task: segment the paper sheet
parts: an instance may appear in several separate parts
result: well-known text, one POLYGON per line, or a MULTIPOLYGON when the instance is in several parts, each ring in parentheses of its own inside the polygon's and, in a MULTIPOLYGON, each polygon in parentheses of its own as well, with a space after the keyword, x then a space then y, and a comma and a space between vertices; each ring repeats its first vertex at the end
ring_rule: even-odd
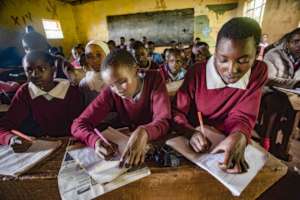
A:
POLYGON ((124 151, 128 141, 129 137, 110 127, 101 133, 108 140, 118 145, 119 153, 115 156, 113 160, 107 161, 99 157, 95 152, 93 148, 87 147, 82 148, 69 151, 69 154, 85 169, 86 169, 88 174, 98 183, 102 184, 110 182, 126 172, 129 168, 120 168, 119 165, 120 161, 119 160, 122 152, 124 151))
POLYGON ((246 173, 240 174, 229 174, 222 171, 218 166, 218 162, 223 162, 224 154, 197 153, 193 151, 189 145, 189 140, 181 136, 170 139, 165 143, 170 146, 183 155, 189 160, 210 173, 230 190, 234 196, 239 196, 241 193, 247 186, 256 175, 263 167, 267 160, 267 154, 255 148, 254 146, 250 145, 247 146, 245 152, 245 158, 250 168, 246 173))
POLYGON ((295 94, 300 95, 300 88, 292 89, 283 88, 279 87, 273 87, 274 89, 284 92, 292 93, 295 94))
POLYGON ((146 176, 150 175, 150 170, 146 167, 130 172, 124 174, 110 182, 106 184, 99 184, 82 168, 79 165, 71 156, 66 153, 58 176, 58 184, 59 190, 62 200, 88 200, 93 199, 103 194, 108 192, 140 179, 146 176))
POLYGON ((35 140, 35 141, 32 145, 26 152, 22 153, 15 153, 11 147, 7 145, 0 146, 0 174, 3 175, 17 176, 24 172, 32 167, 40 161, 45 158, 49 155, 57 148, 61 145, 61 141, 53 141, 39 140, 35 140))

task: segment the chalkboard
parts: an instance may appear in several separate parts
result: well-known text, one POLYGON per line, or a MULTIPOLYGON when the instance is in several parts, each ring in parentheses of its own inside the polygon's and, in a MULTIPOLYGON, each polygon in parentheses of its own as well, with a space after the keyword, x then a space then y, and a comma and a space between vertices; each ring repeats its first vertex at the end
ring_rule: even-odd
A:
POLYGON ((154 41, 158 45, 165 45, 169 44, 171 40, 179 41, 183 43, 189 43, 193 40, 194 24, 194 9, 193 8, 189 9, 184 9, 168 11, 164 11, 141 13, 123 15, 111 16, 107 16, 107 20, 109 35, 109 39, 112 40, 119 41, 120 36, 124 36, 128 41, 131 37, 141 41, 142 36, 146 36, 149 40, 154 41))

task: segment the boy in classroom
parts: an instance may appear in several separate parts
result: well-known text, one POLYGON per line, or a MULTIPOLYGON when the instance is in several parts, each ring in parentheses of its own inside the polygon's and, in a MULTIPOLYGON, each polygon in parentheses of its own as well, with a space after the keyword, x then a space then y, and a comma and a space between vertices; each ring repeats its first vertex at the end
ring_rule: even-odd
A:
POLYGON ((147 142, 159 139, 168 132, 169 126, 168 121, 171 117, 170 102, 164 82, 158 71, 146 71, 144 76, 139 76, 138 69, 139 69, 133 56, 127 50, 116 50, 108 55, 103 61, 101 69, 101 75, 106 86, 97 97, 74 122, 72 126, 72 135, 77 138, 89 146, 95 148, 95 152, 101 157, 107 158, 114 154, 115 149, 105 143, 93 130, 107 117, 109 112, 117 112, 119 119, 117 126, 121 124, 130 128, 132 132, 129 139, 126 149, 121 158, 121 166, 125 165, 128 167, 143 164, 147 150, 147 142))
POLYGON ((110 51, 110 52, 116 49, 117 48, 116 44, 114 40, 109 40, 107 43, 108 47, 110 51))
POLYGON ((149 41, 147 47, 149 56, 150 56, 152 62, 156 63, 157 65, 161 65, 164 61, 161 55, 161 54, 158 53, 154 51, 155 49, 155 43, 153 41, 149 41))
POLYGON ((247 171, 248 165, 244 157, 245 148, 250 141, 251 135, 258 113, 263 86, 267 80, 267 67, 265 63, 256 60, 257 54, 257 48, 260 41, 261 31, 259 24, 253 19, 245 17, 238 17, 230 20, 224 24, 218 34, 217 39, 215 53, 206 63, 197 63, 188 71, 182 86, 177 93, 173 103, 173 119, 178 130, 185 131, 186 136, 190 138, 190 144, 194 151, 199 152, 206 152, 210 147, 210 143, 208 139, 204 137, 202 132, 194 128, 198 123, 195 122, 196 116, 202 116, 204 123, 217 129, 228 136, 221 143, 212 150, 212 153, 224 152, 224 158, 223 162, 219 163, 219 167, 227 173, 241 173, 247 171))
POLYGON ((143 43, 140 41, 135 41, 133 45, 133 48, 132 53, 137 62, 138 66, 143 69, 148 70, 157 70, 159 69, 159 65, 155 64, 157 63, 152 62, 147 50, 143 43))
POLYGON ((109 49, 106 43, 102 42, 103 41, 92 40, 86 45, 85 50, 85 58, 88 69, 86 72, 85 77, 80 81, 79 86, 83 93, 85 98, 85 104, 88 105, 91 101, 95 99, 104 85, 104 83, 101 78, 100 72, 101 64, 105 57, 109 52, 109 49))
POLYGON ((177 49, 170 49, 168 55, 166 59, 166 63, 165 64, 161 66, 162 71, 161 71, 164 78, 166 82, 178 81, 184 79, 185 73, 186 75, 186 71, 183 67, 184 63, 184 58, 182 57, 181 50, 177 49))
POLYGON ((118 47, 119 49, 123 49, 126 50, 127 49, 127 45, 125 43, 125 39, 122 35, 122 37, 120 37, 120 45, 118 47))
POLYGON ((73 47, 71 51, 72 55, 73 62, 72 60, 71 64, 75 67, 73 68, 81 68, 79 61, 80 56, 83 54, 84 54, 85 50, 84 49, 81 45, 77 45, 73 47))
POLYGON ((77 87, 71 86, 68 80, 62 79, 54 79, 56 70, 54 65, 55 59, 49 53, 42 51, 30 51, 23 59, 23 65, 28 81, 19 88, 14 96, 8 112, 0 120, 0 144, 5 145, 11 145, 15 149, 22 150, 20 149, 26 150, 30 144, 25 140, 15 135, 10 131, 15 130, 23 132, 29 136, 40 137, 45 136, 58 137, 70 135, 70 129, 72 121, 80 114, 83 109, 83 98, 77 87))

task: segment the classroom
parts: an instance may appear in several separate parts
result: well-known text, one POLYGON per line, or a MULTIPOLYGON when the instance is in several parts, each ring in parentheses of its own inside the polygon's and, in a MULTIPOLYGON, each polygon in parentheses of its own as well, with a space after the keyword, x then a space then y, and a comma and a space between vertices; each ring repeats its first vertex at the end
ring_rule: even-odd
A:
POLYGON ((207 200, 300 200, 300 0, 0 0, 0 200, 57 200, 91 200, 207 200))

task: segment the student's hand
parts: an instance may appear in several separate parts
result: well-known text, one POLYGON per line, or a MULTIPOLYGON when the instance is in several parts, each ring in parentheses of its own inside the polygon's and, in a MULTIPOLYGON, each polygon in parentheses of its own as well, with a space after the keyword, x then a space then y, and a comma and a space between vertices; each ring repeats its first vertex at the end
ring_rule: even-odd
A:
POLYGON ((97 155, 103 159, 108 160, 112 158, 118 150, 118 145, 115 144, 111 142, 110 141, 110 145, 106 144, 103 140, 99 139, 98 139, 95 144, 95 151, 97 155))
POLYGON ((224 152, 224 159, 223 163, 219 163, 219 167, 226 172, 234 174, 239 173, 247 172, 249 166, 244 157, 245 147, 246 149, 247 143, 247 139, 245 135, 239 132, 238 132, 231 134, 224 140, 218 145, 216 146, 212 152, 213 153, 217 153, 224 152))
POLYGON ((18 137, 16 140, 11 146, 12 147, 14 152, 17 153, 21 153, 27 151, 27 150, 32 144, 32 142, 30 142, 22 138, 18 137))
POLYGON ((149 137, 145 129, 141 127, 138 127, 131 135, 121 158, 120 167, 124 167, 124 165, 128 168, 134 166, 138 166, 143 164, 145 159, 145 155, 146 155, 148 149, 147 148, 148 137, 149 137))
POLYGON ((198 132, 194 133, 190 139, 189 143, 191 147, 192 147, 194 151, 199 152, 201 153, 206 152, 210 149, 211 145, 211 143, 208 138, 203 135, 200 131, 196 131, 198 132))

